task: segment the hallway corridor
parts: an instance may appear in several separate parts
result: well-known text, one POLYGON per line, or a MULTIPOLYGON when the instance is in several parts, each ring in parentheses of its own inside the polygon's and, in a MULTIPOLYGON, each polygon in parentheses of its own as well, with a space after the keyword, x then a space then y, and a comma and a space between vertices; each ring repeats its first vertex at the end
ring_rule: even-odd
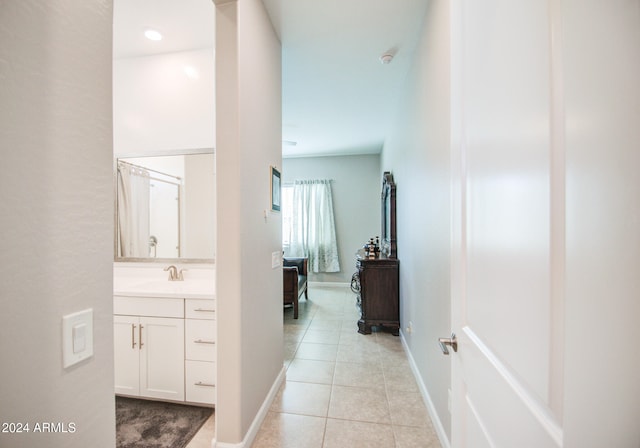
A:
POLYGON ((374 446, 385 448, 440 448, 440 444, 433 428, 401 343, 400 338, 385 332, 375 332, 370 335, 357 334, 357 324, 359 313, 355 306, 355 296, 347 287, 329 287, 310 285, 308 301, 301 299, 299 319, 293 319, 293 309, 284 309, 284 341, 286 380, 277 395, 251 448, 366 448, 374 446))

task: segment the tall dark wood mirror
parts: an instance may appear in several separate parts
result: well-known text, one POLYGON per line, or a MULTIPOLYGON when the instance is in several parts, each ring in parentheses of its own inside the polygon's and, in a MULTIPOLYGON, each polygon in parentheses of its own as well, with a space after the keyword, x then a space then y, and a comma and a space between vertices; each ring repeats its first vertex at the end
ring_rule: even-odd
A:
POLYGON ((382 255, 388 258, 397 258, 396 227, 396 186, 393 179, 393 175, 389 172, 384 172, 383 177, 383 183, 381 197, 382 212, 381 233, 382 237, 381 242, 381 249, 382 255))

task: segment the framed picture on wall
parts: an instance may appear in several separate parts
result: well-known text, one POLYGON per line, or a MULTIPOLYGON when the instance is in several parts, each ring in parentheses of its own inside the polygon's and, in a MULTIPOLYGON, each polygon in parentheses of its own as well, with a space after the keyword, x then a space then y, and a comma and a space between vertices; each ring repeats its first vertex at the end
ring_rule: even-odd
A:
POLYGON ((271 186, 270 190, 271 204, 271 210, 280 212, 281 202, 281 175, 279 171, 275 167, 271 166, 270 168, 271 176, 271 186))

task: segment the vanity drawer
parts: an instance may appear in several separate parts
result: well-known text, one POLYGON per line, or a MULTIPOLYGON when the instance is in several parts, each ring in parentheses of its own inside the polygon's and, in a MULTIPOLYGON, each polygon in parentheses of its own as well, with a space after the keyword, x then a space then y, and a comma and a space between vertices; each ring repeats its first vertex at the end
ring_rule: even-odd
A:
POLYGON ((185 324, 185 357, 189 360, 210 361, 212 362, 216 360, 217 349, 216 348, 216 335, 217 329, 215 320, 186 319, 185 324))
POLYGON ((210 404, 215 404, 216 398, 216 362, 194 361, 187 360, 185 363, 185 398, 187 402, 210 404))
POLYGON ((216 318, 216 301, 209 299, 185 299, 185 317, 188 318, 203 319, 207 319, 211 320, 216 318))
POLYGON ((159 317, 184 318, 184 299, 143 297, 123 296, 114 296, 114 314, 119 315, 129 315, 159 317))

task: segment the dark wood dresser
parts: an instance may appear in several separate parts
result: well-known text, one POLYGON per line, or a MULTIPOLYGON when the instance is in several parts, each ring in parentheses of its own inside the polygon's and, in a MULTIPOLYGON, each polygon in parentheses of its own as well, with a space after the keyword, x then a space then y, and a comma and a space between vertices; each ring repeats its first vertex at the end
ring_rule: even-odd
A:
POLYGON ((371 326, 381 326, 389 328, 394 335, 398 335, 400 326, 399 317, 399 259, 383 257, 372 259, 367 258, 363 251, 359 251, 357 256, 356 265, 357 270, 352 279, 352 290, 358 294, 358 302, 361 312, 361 317, 358 322, 358 332, 362 334, 371 334, 371 326))

